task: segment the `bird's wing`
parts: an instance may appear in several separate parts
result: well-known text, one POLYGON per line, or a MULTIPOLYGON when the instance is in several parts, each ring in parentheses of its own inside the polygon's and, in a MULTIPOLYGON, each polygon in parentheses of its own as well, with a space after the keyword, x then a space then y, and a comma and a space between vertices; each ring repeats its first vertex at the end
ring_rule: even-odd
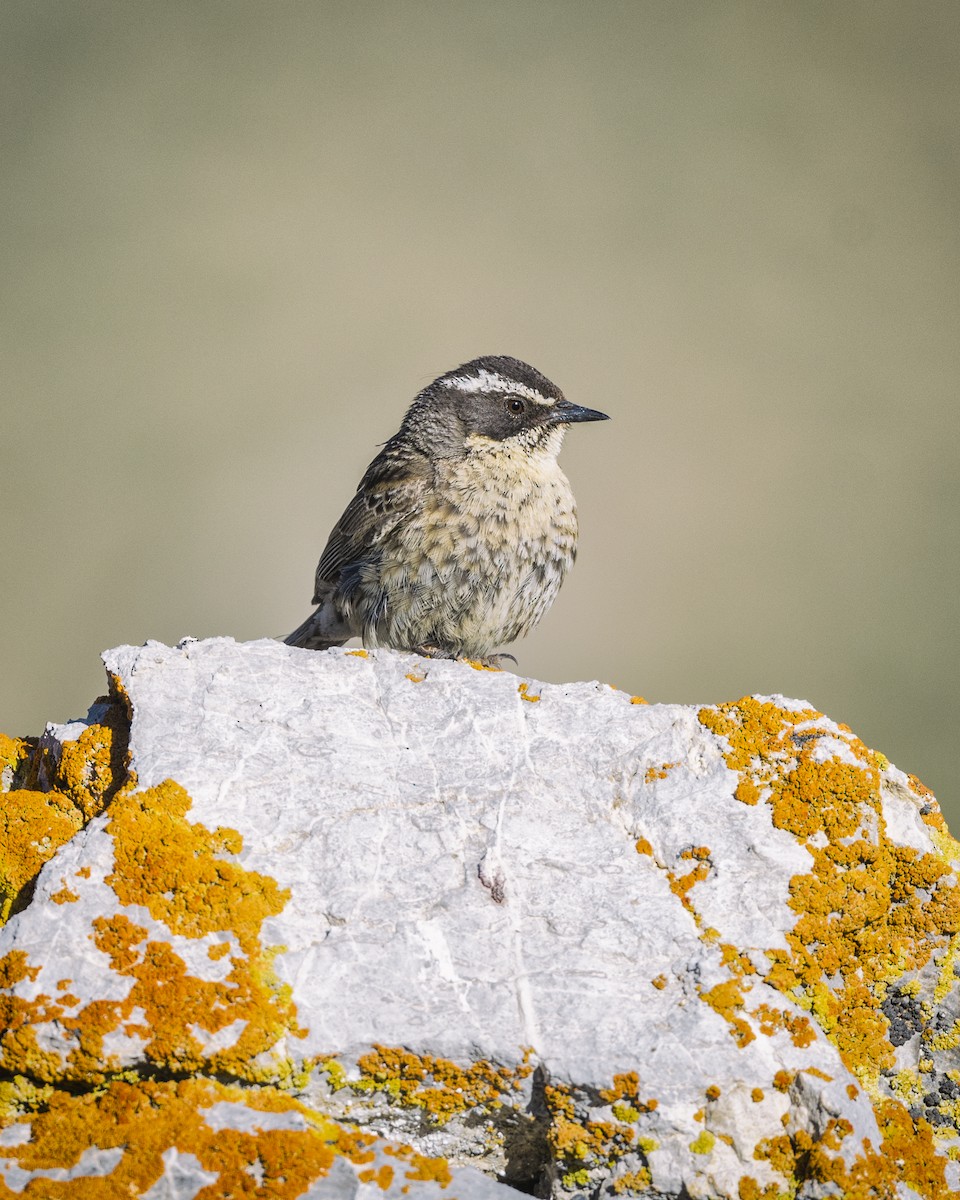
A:
POLYGON ((337 583, 343 569, 375 554, 378 547, 399 525, 420 512, 425 486, 432 472, 428 459, 420 455, 395 455, 389 443, 369 466, 353 498, 331 532, 317 568, 314 603, 320 603, 337 583))

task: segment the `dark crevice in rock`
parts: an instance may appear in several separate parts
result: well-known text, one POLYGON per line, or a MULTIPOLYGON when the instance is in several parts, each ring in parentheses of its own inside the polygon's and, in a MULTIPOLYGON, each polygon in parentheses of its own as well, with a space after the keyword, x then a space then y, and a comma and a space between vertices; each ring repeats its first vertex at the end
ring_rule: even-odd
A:
POLYGON ((545 1088, 549 1078, 543 1066, 537 1066, 531 1079, 531 1097, 526 1114, 503 1114, 500 1125, 506 1162, 503 1172, 497 1180, 527 1194, 542 1198, 550 1195, 552 1188, 552 1154, 548 1137, 551 1119, 545 1096, 545 1088))

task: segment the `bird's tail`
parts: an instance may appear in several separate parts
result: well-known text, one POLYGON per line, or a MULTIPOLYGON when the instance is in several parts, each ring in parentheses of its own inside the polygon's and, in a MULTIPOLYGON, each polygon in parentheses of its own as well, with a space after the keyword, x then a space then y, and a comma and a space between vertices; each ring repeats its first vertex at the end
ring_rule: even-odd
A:
POLYGON ((329 618, 323 607, 316 610, 293 632, 283 639, 287 645, 315 650, 322 650, 341 645, 349 639, 350 633, 340 634, 339 630, 331 629, 329 618))

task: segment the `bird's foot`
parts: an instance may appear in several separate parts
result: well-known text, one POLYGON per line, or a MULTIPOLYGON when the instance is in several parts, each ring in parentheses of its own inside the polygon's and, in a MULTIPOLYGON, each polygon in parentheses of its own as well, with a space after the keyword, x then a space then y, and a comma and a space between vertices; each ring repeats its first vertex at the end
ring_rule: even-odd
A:
POLYGON ((441 659, 452 659, 456 657, 453 653, 436 645, 428 643, 424 643, 414 648, 414 653, 421 656, 425 657, 441 659))
POLYGON ((484 670, 499 671, 503 669, 502 664, 504 660, 508 660, 516 666, 518 660, 511 654, 502 652, 475 659, 465 658, 461 660, 472 666, 476 669, 484 670))

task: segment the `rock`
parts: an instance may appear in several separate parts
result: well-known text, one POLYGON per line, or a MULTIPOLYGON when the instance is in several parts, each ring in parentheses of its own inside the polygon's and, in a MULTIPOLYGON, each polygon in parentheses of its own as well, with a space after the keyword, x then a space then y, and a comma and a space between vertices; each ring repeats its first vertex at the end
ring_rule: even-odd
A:
POLYGON ((957 851, 930 793, 805 703, 761 696, 711 708, 647 704, 599 683, 542 684, 471 666, 385 651, 302 651, 271 642, 212 641, 119 648, 104 655, 112 690, 83 723, 49 727, 41 741, 0 740, 7 836, 0 880, 11 916, 0 935, 0 1194, 67 1195, 82 1177, 87 1195, 349 1197, 382 1194, 488 1200, 515 1189, 542 1196, 776 1197, 946 1197, 960 1191, 960 986, 953 968, 960 937, 957 851))

